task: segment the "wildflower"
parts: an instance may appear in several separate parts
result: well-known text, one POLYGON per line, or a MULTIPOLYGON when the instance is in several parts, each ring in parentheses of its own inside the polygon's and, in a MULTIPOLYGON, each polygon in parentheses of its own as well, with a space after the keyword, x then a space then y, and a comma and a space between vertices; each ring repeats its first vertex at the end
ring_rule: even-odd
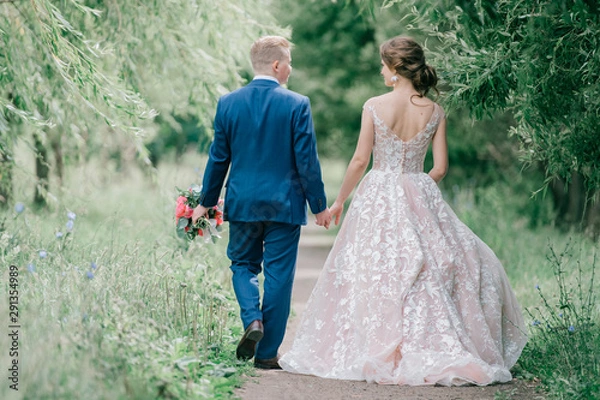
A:
POLYGON ((76 214, 73 212, 69 211, 67 214, 67 218, 72 221, 74 221, 76 218, 76 214))
POLYGON ((539 284, 538 286, 536 283, 535 288, 536 290, 540 290, 539 284))
POLYGON ((568 329, 569 332, 573 332, 575 331, 575 327, 572 325, 570 325, 568 329))
POLYGON ((563 313, 562 312, 557 315, 561 318, 563 317, 563 313))
POLYGON ((74 225, 74 224, 73 220, 69 219, 65 225, 67 229, 67 231, 71 231, 73 229, 74 225))
POLYGON ((532 323, 533 326, 537 326, 541 324, 541 322, 537 320, 534 320, 532 323))
POLYGON ((19 214, 23 212, 25 208, 24 204, 20 202, 19 202, 17 203, 16 203, 14 208, 17 213, 19 214))
POLYGON ((41 250, 40 252, 39 250, 39 256, 41 259, 45 259, 47 256, 48 255, 46 251, 45 250, 41 250))
POLYGON ((59 231, 58 233, 57 231, 55 235, 57 239, 61 239, 63 237, 63 233, 59 231))
POLYGON ((35 271, 35 265, 31 263, 29 264, 28 264, 27 268, 30 273, 34 273, 35 271))
POLYGON ((86 276, 89 280, 93 279, 94 278, 94 274, 90 271, 87 271, 86 276))
POLYGON ((90 268, 93 270, 97 269, 97 265, 96 263, 92 261, 90 265, 90 268))

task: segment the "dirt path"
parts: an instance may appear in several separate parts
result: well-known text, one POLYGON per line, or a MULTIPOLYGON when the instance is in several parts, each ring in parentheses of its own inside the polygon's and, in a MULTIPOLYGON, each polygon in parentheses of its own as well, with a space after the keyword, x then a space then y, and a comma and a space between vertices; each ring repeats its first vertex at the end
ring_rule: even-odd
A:
MULTIPOLYGON (((270 371, 256 370, 256 376, 249 377, 246 383, 235 393, 243 400, 338 400, 355 399, 382 400, 389 399, 414 400, 470 400, 493 399, 498 392, 499 399, 529 400, 544 399, 529 384, 519 381, 486 387, 413 387, 389 385, 380 385, 372 383, 324 379, 317 377, 293 374, 283 371, 270 371)), ((333 242, 334 236, 325 234, 319 227, 309 225, 303 228, 295 282, 293 292, 293 309, 284 341, 280 349, 280 354, 285 353, 290 347, 301 315, 333 242)))

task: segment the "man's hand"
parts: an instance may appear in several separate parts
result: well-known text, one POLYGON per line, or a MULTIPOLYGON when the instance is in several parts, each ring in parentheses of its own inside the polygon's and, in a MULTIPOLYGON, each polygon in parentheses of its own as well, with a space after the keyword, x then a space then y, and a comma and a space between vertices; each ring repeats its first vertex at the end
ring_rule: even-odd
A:
POLYGON ((320 226, 324 226, 327 230, 328 229, 331 221, 331 215, 328 207, 325 210, 320 213, 316 214, 316 224, 320 226))
POLYGON ((198 205, 194 210, 192 216, 192 224, 196 224, 197 220, 204 216, 204 217, 208 217, 208 209, 202 205, 198 205))

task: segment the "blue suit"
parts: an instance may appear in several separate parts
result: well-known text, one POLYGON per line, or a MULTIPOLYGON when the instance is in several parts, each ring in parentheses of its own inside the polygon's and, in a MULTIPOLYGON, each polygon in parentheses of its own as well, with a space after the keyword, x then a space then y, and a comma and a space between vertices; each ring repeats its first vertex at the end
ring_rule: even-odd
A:
POLYGON ((229 221, 230 238, 228 248, 228 256, 232 261, 233 285, 240 308, 244 330, 254 320, 262 320, 265 333, 256 350, 256 359, 267 359, 275 357, 284 335, 290 308, 292 288, 301 226, 307 223, 307 202, 314 215, 323 211, 327 208, 311 112, 308 98, 281 87, 277 82, 265 79, 255 79, 248 85, 224 96, 218 102, 214 125, 214 139, 209 152, 209 158, 204 174, 201 204, 206 207, 214 206, 217 202, 228 171, 224 209, 224 218, 229 221), (257 276, 264 268, 265 277, 262 307, 260 301, 257 276))

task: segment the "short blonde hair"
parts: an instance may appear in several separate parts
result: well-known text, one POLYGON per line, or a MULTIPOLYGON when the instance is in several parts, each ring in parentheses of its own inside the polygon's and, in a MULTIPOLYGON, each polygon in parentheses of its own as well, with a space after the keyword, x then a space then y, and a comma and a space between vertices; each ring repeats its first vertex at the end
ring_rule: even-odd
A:
POLYGON ((263 36, 254 42, 251 48, 250 55, 253 69, 255 73, 268 73, 270 70, 270 66, 275 60, 282 61, 288 55, 291 48, 291 43, 283 37, 279 36, 263 36))

